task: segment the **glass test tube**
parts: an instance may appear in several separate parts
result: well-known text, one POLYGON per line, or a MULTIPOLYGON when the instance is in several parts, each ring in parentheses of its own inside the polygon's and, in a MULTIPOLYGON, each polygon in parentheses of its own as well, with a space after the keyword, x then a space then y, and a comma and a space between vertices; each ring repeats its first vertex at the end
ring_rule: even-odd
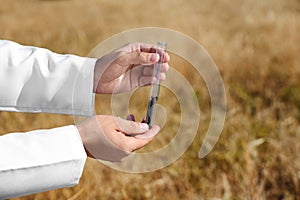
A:
POLYGON ((165 42, 157 42, 158 50, 156 50, 156 54, 157 52, 160 56, 160 58, 158 62, 154 64, 153 75, 154 76, 157 78, 157 82, 152 84, 151 87, 150 94, 149 98, 147 111, 146 118, 146 123, 151 127, 154 122, 155 118, 156 110, 156 104, 158 99, 160 88, 160 79, 159 79, 161 68, 162 66, 164 53, 166 50, 167 43, 165 42))

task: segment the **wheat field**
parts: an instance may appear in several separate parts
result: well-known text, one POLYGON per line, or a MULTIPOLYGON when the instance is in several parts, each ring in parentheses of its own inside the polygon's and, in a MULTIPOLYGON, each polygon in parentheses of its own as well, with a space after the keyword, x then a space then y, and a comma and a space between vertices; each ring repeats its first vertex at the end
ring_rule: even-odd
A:
MULTIPOLYGON (((180 71, 190 82, 197 94, 201 111, 198 133, 193 143, 183 156, 169 166, 157 171, 143 174, 134 174, 116 171, 92 159, 87 160, 83 174, 79 184, 72 188, 66 188, 45 192, 16 199, 52 200, 99 199, 244 199, 300 199, 300 110, 300 0, 294 0, 181 0, 149 1, 133 0, 129 1, 89 0, 0 0, 0 38, 14 41, 23 44, 47 48, 58 53, 67 53, 85 56, 98 44, 112 35, 129 29, 153 26, 173 29, 188 35, 204 47, 218 66, 224 81, 227 100, 227 117, 221 137, 211 153, 203 159, 198 159, 197 155, 204 134, 207 129, 210 117, 210 99, 203 80, 195 75, 188 63, 173 56, 170 65, 180 71)), ((73 117, 67 115, 18 113, 0 112, 0 134, 75 124, 73 117)), ((174 135, 179 119, 176 98, 167 91, 162 91, 161 104, 166 107, 168 114, 166 125, 157 138, 141 151, 154 150, 169 142, 174 135)), ((132 98, 130 109, 139 119, 143 117, 147 102, 137 97, 147 92, 140 90, 132 98)), ((98 95, 96 101, 98 114, 110 114, 110 95, 98 95)))

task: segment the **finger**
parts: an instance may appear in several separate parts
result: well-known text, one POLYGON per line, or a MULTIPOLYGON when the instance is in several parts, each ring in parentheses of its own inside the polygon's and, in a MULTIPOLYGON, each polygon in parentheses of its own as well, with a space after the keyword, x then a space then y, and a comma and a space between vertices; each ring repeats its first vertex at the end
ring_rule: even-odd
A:
POLYGON ((165 51, 161 49, 157 49, 156 52, 157 53, 159 54, 161 58, 160 59, 162 60, 159 60, 163 63, 168 63, 170 61, 170 57, 168 53, 165 51))
POLYGON ((133 137, 126 137, 125 142, 125 143, 127 146, 127 151, 130 152, 134 151, 141 148, 147 144, 151 141, 152 141, 155 136, 156 135, 157 135, 160 129, 160 127, 156 125, 155 124, 152 128, 145 133, 140 135, 137 135, 133 137))
POLYGON ((139 86, 143 86, 150 85, 156 83, 157 83, 157 78, 154 76, 141 76, 139 79, 139 86))
POLYGON ((137 50, 144 52, 154 53, 157 52, 157 48, 153 45, 144 43, 140 43, 139 45, 139 49, 137 50))
POLYGON ((168 53, 166 51, 163 55, 163 63, 168 63, 170 61, 170 57, 168 53))
POLYGON ((160 73, 160 80, 163 81, 166 79, 166 74, 164 73, 160 73))
POLYGON ((167 72, 168 71, 170 67, 168 63, 164 63, 161 68, 161 72, 167 72))
POLYGON ((156 52, 160 54, 160 55, 163 54, 163 62, 165 63, 170 61, 170 57, 168 53, 166 52, 162 52, 164 51, 160 49, 153 45, 144 43, 134 43, 133 48, 132 46, 131 51, 145 52, 150 53, 154 53, 156 52))
POLYGON ((130 121, 135 121, 135 118, 133 114, 129 114, 126 119, 130 121))
POLYGON ((153 70, 154 72, 153 67, 154 69, 153 65, 145 65, 143 66, 142 67, 142 74, 146 76, 152 76, 153 74, 153 70))
MULTIPOLYGON (((158 81, 156 77, 152 76, 141 76, 139 79, 138 87, 139 86, 145 86, 157 83, 158 81)), ((164 73, 160 73, 159 76, 159 80, 164 81, 166 78, 166 74, 164 73)))
MULTIPOLYGON (((154 66, 152 65, 143 65, 142 68, 142 74, 148 76, 152 76, 154 71, 154 66)), ((169 70, 169 66, 168 63, 165 63, 161 65, 161 70, 159 71, 163 72, 167 72, 169 70)))
POLYGON ((118 59, 118 63, 119 63, 124 66, 129 65, 136 64, 134 65, 147 64, 153 64, 157 62, 158 62, 159 58, 159 54, 154 53, 138 52, 131 52, 122 56, 118 59))
POLYGON ((135 138, 142 139, 148 139, 152 138, 158 134, 160 130, 160 127, 156 125, 153 125, 151 129, 150 129, 146 132, 142 134, 136 135, 135 134, 135 138))
POLYGON ((122 132, 123 133, 127 135, 136 134, 140 134, 145 132, 149 130, 149 128, 148 124, 144 123, 136 122, 123 119, 122 119, 118 117, 114 119, 117 126, 117 130, 122 132))

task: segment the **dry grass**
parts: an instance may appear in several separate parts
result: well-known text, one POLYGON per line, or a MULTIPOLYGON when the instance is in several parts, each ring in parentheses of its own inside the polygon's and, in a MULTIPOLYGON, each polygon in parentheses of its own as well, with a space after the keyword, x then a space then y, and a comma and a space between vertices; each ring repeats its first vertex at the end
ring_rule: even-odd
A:
MULTIPOLYGON (((113 34, 135 27, 155 26, 171 28, 189 35, 205 47, 219 66, 225 82, 228 102, 228 113, 226 123, 221 138, 211 154, 202 160, 197 159, 197 153, 210 116, 208 95, 203 83, 188 70, 192 69, 186 64, 180 70, 189 80, 199 95, 202 117, 198 136, 184 156, 168 167, 152 173, 142 174, 129 174, 116 171, 94 161, 88 160, 80 184, 73 188, 61 189, 20 198, 24 199, 300 199, 300 159, 298 155, 300 151, 300 55, 300 0, 294 0, 231 0, 151 1, 67 0, 63 1, 13 0, 0 0, 0 38, 13 40, 25 44, 45 47, 60 53, 72 53, 84 56, 97 44, 113 34)), ((72 117, 61 115, 6 113, 0 112, 0 133, 55 127, 73 123, 72 117)), ((167 126, 157 140, 150 144, 148 149, 157 148, 169 139, 166 135, 176 128, 178 111, 172 109, 176 103, 173 97, 168 101, 161 101, 169 110, 167 126)), ((111 113, 108 109, 110 101, 109 97, 100 95, 98 113, 111 113)), ((137 100, 140 104, 131 108, 135 114, 145 110, 145 102, 137 100)), ((180 68, 179 61, 175 59, 171 62, 173 67, 180 68)), ((166 91, 165 96, 169 95, 166 91)))

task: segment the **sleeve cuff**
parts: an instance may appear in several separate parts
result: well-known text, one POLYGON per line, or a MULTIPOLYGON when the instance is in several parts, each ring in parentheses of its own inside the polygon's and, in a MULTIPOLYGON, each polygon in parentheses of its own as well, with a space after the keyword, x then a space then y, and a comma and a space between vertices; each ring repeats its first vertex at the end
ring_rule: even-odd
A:
POLYGON ((0 137, 0 157, 4 160, 0 164, 0 175, 1 179, 0 184, 0 199, 5 198, 17 197, 44 191, 73 186, 78 183, 83 171, 86 158, 87 158, 80 136, 77 129, 74 125, 47 130, 39 130, 26 133, 14 133, 3 136, 0 137))

